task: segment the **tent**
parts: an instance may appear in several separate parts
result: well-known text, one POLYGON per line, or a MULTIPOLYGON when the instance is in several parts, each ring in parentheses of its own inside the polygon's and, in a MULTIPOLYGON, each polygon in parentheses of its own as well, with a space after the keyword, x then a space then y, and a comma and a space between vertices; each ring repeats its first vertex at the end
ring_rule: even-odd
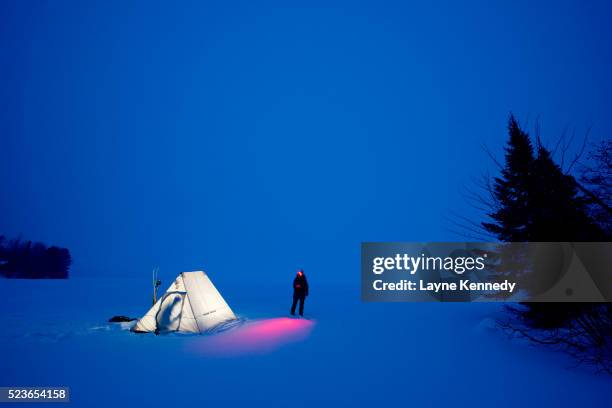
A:
POLYGON ((236 321, 237 318, 204 271, 181 272, 168 289, 142 318, 138 320, 132 331, 137 332, 145 332, 166 333, 170 332, 203 333, 211 330, 223 324, 236 321))

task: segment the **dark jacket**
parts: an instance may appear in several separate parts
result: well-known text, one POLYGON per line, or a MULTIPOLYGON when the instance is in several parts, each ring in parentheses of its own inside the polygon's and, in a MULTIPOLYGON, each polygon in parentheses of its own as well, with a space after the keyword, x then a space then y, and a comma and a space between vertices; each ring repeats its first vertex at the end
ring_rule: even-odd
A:
POLYGON ((308 283, 306 278, 304 274, 300 275, 296 275, 296 276, 293 282, 294 296, 301 297, 303 297, 308 296, 309 292, 308 283))

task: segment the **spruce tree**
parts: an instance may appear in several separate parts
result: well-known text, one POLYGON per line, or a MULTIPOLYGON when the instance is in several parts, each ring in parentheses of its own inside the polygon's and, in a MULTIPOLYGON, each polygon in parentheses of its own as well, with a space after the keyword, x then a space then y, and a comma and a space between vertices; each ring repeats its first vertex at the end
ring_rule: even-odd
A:
MULTIPOLYGON (((573 176, 565 174, 559 165, 554 162, 550 153, 538 140, 538 152, 533 164, 531 189, 529 193, 531 218, 527 227, 532 241, 537 242, 571 242, 604 240, 603 232, 592 220, 587 213, 586 201, 578 192, 576 181, 573 176)), ((526 303, 527 308, 522 314, 522 318, 532 326, 546 328, 554 328, 563 326, 566 322, 587 312, 598 305, 588 303, 526 303)))
MULTIPOLYGON (((511 114, 508 127, 509 139, 506 149, 505 164, 501 172, 501 177, 495 178, 493 193, 496 211, 489 215, 493 222, 483 223, 484 228, 495 235, 503 242, 563 242, 604 240, 604 235, 587 214, 586 201, 578 194, 577 183, 573 177, 565 174, 552 158, 550 153, 538 140, 536 157, 528 134, 522 130, 511 114)), ((560 327, 567 321, 591 308, 590 304, 564 303, 524 303, 525 309, 517 311, 521 318, 531 326, 546 328, 560 327)), ((528 279, 533 283, 533 276, 529 276, 530 271, 522 250, 513 247, 502 250, 501 258, 503 269, 498 271, 502 277, 510 274, 516 279, 528 279)))
POLYGON ((531 241, 537 241, 569 242, 605 240, 602 232, 588 215, 586 200, 579 194, 576 181, 573 176, 565 174, 560 167, 553 160, 549 151, 538 140, 538 151, 537 156, 533 163, 532 178, 530 195, 530 209, 531 215, 528 227, 531 241))
POLYGON ((504 242, 525 242, 530 240, 527 224, 530 210, 528 191, 530 191, 531 174, 534 160, 533 147, 527 133, 522 130, 513 115, 510 115, 508 126, 509 140, 505 150, 505 165, 501 172, 501 176, 494 179, 493 193, 496 203, 496 211, 489 215, 493 222, 483 222, 483 227, 504 242))

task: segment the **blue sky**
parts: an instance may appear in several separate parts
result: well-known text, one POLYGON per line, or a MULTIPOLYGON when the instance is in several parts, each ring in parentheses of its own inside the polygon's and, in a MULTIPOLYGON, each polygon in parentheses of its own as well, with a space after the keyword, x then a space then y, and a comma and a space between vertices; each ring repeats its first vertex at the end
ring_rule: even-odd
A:
POLYGON ((67 246, 74 256, 73 276, 145 276, 157 264, 169 279, 182 270, 203 268, 225 280, 284 280, 301 266, 317 280, 358 282, 360 241, 456 241, 443 217, 453 211, 475 216, 460 194, 460 187, 492 166, 481 145, 501 155, 507 117, 512 110, 523 123, 540 117, 545 140, 554 140, 567 125, 581 133, 590 125, 595 139, 612 135, 609 117, 612 95, 611 7, 609 2, 380 2, 140 2, 5 1, 0 6, 0 73, 3 78, 0 118, 0 233, 67 246))

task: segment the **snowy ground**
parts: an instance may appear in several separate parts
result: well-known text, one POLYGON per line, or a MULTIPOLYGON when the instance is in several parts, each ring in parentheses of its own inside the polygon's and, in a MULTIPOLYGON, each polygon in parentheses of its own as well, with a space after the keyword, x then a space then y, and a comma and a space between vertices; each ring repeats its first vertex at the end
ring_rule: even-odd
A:
POLYGON ((499 306, 490 304, 362 304, 357 289, 318 287, 307 301, 308 320, 288 320, 285 315, 291 299, 286 288, 258 288, 258 291, 219 286, 221 292, 235 312, 247 320, 241 327, 215 336, 137 335, 105 321, 114 314, 140 316, 147 310, 149 299, 147 282, 131 280, 72 279, 68 281, 29 281, 0 279, 1 318, 0 341, 0 386, 54 385, 71 387, 72 406, 91 407, 121 405, 160 406, 185 402, 229 406, 297 407, 302 406, 376 406, 387 403, 397 406, 568 406, 609 407, 610 377, 594 374, 587 369, 571 368, 572 362, 560 354, 510 341, 491 328, 491 316, 498 312, 499 306))

